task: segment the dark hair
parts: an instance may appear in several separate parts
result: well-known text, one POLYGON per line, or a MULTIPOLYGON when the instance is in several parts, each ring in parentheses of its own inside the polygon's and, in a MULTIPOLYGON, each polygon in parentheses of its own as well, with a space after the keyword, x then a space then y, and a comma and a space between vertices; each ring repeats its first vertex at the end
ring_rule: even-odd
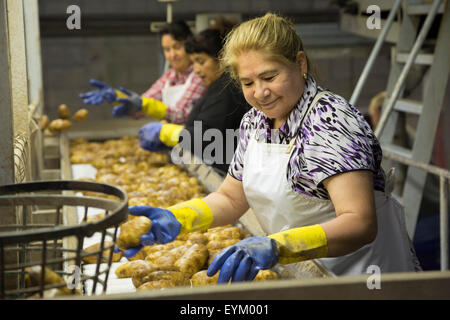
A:
POLYGON ((189 27, 185 21, 179 20, 181 21, 177 21, 170 23, 166 24, 159 32, 161 37, 164 35, 171 35, 175 40, 180 41, 185 41, 188 37, 192 36, 192 33, 189 27))
POLYGON ((226 20, 222 18, 216 19, 215 25, 209 28, 202 31, 196 35, 193 35, 188 38, 185 43, 185 49, 187 53, 205 53, 217 59, 219 58, 219 54, 222 49, 224 41, 225 36, 233 27, 234 23, 226 20))
POLYGON ((195 36, 192 36, 187 39, 185 43, 185 48, 186 52, 190 54, 195 53, 201 53, 203 52, 217 59, 219 53, 222 48, 223 42, 223 38, 218 30, 212 29, 207 29, 195 36))

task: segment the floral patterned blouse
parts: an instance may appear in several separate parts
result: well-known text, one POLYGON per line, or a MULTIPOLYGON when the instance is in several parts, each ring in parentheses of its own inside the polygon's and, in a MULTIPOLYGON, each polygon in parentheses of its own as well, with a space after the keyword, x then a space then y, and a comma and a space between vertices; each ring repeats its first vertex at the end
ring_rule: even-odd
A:
POLYGON ((286 122, 278 129, 271 129, 272 120, 266 117, 263 112, 253 108, 245 114, 241 122, 238 145, 228 171, 231 176, 242 181, 242 174, 245 169, 243 161, 249 139, 256 132, 255 138, 259 141, 275 144, 288 144, 295 137, 296 141, 290 157, 287 173, 287 178, 293 190, 301 194, 322 199, 329 199, 329 194, 321 182, 327 178, 340 173, 357 170, 369 170, 373 172, 374 190, 384 191, 385 183, 385 175, 381 167, 382 152, 378 141, 369 125, 357 108, 351 105, 342 97, 333 93, 326 93, 306 116, 300 129, 300 123, 316 94, 323 90, 312 77, 308 77, 303 93, 298 103, 290 113, 286 122))

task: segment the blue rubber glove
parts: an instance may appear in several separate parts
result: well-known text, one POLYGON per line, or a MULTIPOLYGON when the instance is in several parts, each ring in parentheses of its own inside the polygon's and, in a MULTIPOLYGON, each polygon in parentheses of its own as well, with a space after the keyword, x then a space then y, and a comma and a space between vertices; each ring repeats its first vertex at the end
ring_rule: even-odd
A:
POLYGON ((162 124, 158 122, 152 122, 143 126, 139 131, 140 146, 144 149, 150 151, 160 151, 168 148, 160 139, 160 135, 162 124))
POLYGON ((137 111, 141 111, 142 107, 142 99, 140 95, 134 92, 128 90, 120 86, 119 91, 127 95, 129 97, 117 97, 115 100, 121 103, 121 104, 114 107, 112 113, 114 117, 122 117, 128 115, 134 115, 137 111))
POLYGON ((104 83, 95 79, 91 79, 90 82, 91 85, 99 89, 85 93, 81 93, 79 96, 83 99, 83 103, 97 105, 101 104, 104 100, 110 103, 116 100, 116 93, 115 89, 104 83))
MULTIPOLYGON (((129 208, 129 214, 136 216, 144 216, 148 218, 152 221, 152 226, 150 230, 147 234, 141 236, 141 243, 138 247, 126 249, 123 255, 128 258, 133 256, 144 246, 152 245, 156 243, 160 243, 164 244, 172 241, 177 237, 181 230, 181 223, 177 220, 172 212, 168 210, 149 206, 134 206, 129 208)), ((119 249, 115 249, 116 253, 119 249)))
POLYGON ((279 255, 277 245, 275 240, 267 237, 251 237, 243 240, 230 247, 225 249, 215 257, 213 261, 208 268, 207 275, 211 278, 220 268, 220 273, 218 279, 218 283, 228 283, 231 278, 231 282, 242 281, 252 281, 260 269, 268 269, 277 264, 279 255))

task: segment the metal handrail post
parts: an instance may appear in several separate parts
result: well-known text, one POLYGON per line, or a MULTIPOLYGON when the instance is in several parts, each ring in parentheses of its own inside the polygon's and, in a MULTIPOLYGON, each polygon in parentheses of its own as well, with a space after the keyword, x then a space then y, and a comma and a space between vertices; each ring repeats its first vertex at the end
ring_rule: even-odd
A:
POLYGON ((440 249, 441 271, 449 270, 449 236, 448 213, 448 201, 449 191, 447 187, 450 182, 450 171, 448 170, 424 163, 412 160, 388 151, 383 151, 383 156, 406 165, 418 168, 432 174, 439 176, 440 180, 440 211, 439 215, 440 231, 440 249))
POLYGON ((386 23, 381 32, 373 48, 366 64, 359 78, 356 86, 349 101, 350 104, 354 105, 358 99, 363 87, 377 57, 383 43, 393 22, 395 16, 402 1, 403 0, 396 0, 387 18, 386 23))
POLYGON ((441 267, 441 271, 449 270, 449 245, 448 224, 448 206, 447 208, 448 200, 448 195, 447 182, 444 176, 440 176, 440 249, 441 267))
POLYGON ((441 0, 434 0, 423 26, 417 38, 409 55, 405 65, 396 83, 386 106, 383 108, 380 120, 376 128, 375 133, 376 136, 379 137, 384 128, 388 118, 397 100, 401 90, 404 85, 406 78, 413 63, 426 37, 441 3, 441 0))

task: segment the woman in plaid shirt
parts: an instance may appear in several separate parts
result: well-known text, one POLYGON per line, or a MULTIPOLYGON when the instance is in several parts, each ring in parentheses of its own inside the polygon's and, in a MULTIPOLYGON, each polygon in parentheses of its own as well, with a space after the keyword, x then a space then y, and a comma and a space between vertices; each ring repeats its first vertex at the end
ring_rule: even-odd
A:
POLYGON ((169 63, 170 69, 161 76, 146 92, 141 95, 123 88, 115 89, 97 80, 91 80, 90 83, 99 89, 90 92, 81 94, 84 103, 97 105, 104 101, 111 102, 118 101, 120 105, 116 105, 113 110, 113 116, 120 117, 126 115, 133 115, 137 112, 140 111, 146 115, 158 119, 164 119, 172 123, 180 124, 185 122, 191 111, 194 103, 203 96, 206 88, 201 78, 193 72, 192 63, 184 48, 184 42, 192 34, 189 28, 185 22, 175 22, 168 25, 161 30, 161 43, 165 57, 169 63))

